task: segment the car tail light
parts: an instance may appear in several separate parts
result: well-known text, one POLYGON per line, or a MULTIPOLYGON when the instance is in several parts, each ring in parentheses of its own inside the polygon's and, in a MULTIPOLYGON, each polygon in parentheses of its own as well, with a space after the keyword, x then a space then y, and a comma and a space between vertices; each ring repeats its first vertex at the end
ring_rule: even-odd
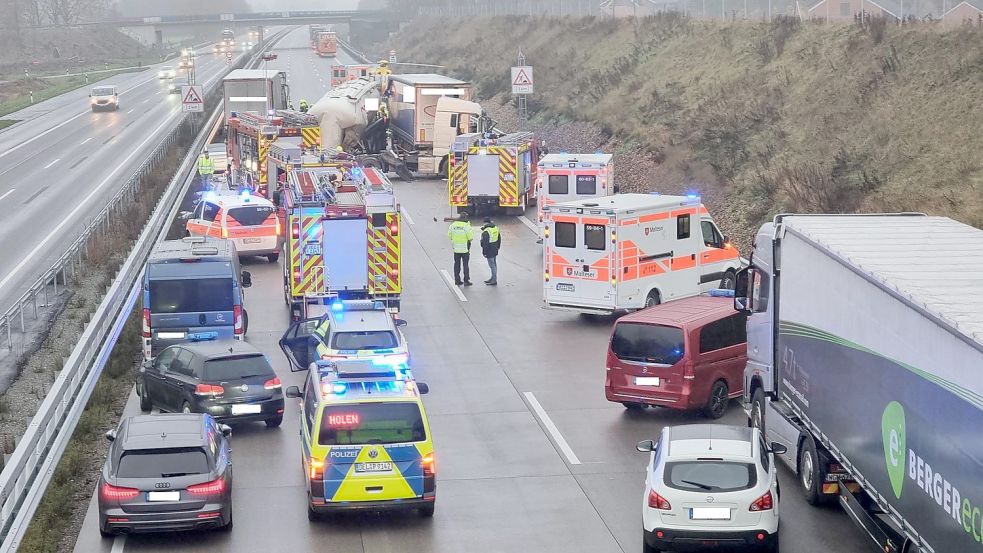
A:
POLYGON ((196 518, 203 519, 207 519, 218 518, 221 516, 221 512, 207 512, 203 513, 199 513, 196 518))
POLYGON ((650 490, 648 497, 648 507, 663 510, 671 510, 671 506, 668 500, 663 497, 654 491, 654 490, 650 490))
POLYGON ((234 329, 234 334, 239 335, 243 334, 243 326, 242 309, 241 305, 233 305, 234 329))
POLYGON ((281 389, 281 381, 277 376, 272 379, 268 380, 264 383, 264 388, 267 390, 281 389))
POLYGON ((140 490, 133 488, 112 486, 108 483, 104 483, 100 491, 103 499, 115 501, 134 499, 140 494, 140 490))
POLYGON ((311 458, 309 462, 309 476, 311 480, 319 480, 323 479, 323 475, 324 463, 322 460, 311 458))
POLYGON ((225 490, 225 484, 224 480, 220 478, 206 483, 189 486, 187 492, 194 495, 215 495, 223 493, 225 490))
POLYGON ((768 491, 753 502, 750 506, 749 511, 755 512, 773 509, 773 499, 771 491, 768 491))
POLYGON ((195 389, 195 394, 200 396, 211 397, 216 397, 224 394, 224 389, 221 385, 202 384, 198 384, 195 389))
POLYGON ((436 470, 434 453, 429 454, 424 456, 421 461, 424 477, 434 477, 436 470))
POLYGON ((151 338, 151 317, 149 308, 144 308, 142 311, 142 332, 144 338, 151 338))

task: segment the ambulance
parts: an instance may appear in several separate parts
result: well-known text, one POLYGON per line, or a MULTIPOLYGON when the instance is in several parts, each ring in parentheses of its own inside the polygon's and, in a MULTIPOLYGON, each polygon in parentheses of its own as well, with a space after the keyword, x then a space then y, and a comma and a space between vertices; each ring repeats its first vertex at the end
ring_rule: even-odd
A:
POLYGON ((737 251, 720 231, 697 195, 677 196, 650 194, 616 194, 608 197, 584 199, 544 206, 544 299, 547 308, 577 311, 590 314, 609 314, 617 311, 638 309, 677 299, 696 295, 717 288, 733 288, 736 272, 746 264, 737 251))
POLYGON ((189 236, 205 236, 232 240, 240 258, 250 256, 266 256, 272 264, 277 262, 283 243, 283 234, 275 206, 267 199, 251 194, 248 190, 238 191, 225 188, 206 192, 193 211, 189 214, 186 229, 189 236))
POLYGON ((543 206, 587 198, 592 198, 611 195, 615 193, 613 166, 612 161, 613 155, 598 153, 592 154, 574 154, 562 153, 545 155, 539 160, 536 186, 539 210, 539 223, 543 222, 543 206))

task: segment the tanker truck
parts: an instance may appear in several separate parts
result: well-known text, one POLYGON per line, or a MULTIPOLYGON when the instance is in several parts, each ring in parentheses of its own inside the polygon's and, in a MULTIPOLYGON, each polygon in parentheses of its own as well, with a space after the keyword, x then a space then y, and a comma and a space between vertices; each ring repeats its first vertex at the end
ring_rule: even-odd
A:
POLYGON ((309 112, 320 118, 322 147, 332 150, 340 145, 363 165, 396 172, 403 179, 411 179, 413 172, 428 176, 446 175, 448 154, 456 137, 462 133, 489 130, 494 123, 483 115, 480 105, 470 100, 472 87, 470 83, 435 74, 409 74, 354 79, 333 89, 312 106, 309 112))

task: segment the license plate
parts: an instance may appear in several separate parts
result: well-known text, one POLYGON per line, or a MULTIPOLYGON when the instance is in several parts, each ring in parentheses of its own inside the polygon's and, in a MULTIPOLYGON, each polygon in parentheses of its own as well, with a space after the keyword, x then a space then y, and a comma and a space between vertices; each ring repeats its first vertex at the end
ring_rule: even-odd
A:
POLYGON ((660 377, 635 377, 635 386, 660 386, 660 377))
POLYGON ((566 283, 557 283, 555 287, 557 291, 574 292, 575 288, 574 284, 566 283))
POLYGON ((730 508, 724 507, 696 507, 690 509, 690 519, 695 520, 730 520, 731 516, 731 512, 730 508))
POLYGON ((387 472, 392 471, 392 462, 367 462, 365 463, 356 463, 355 468, 356 472, 387 472))
POLYGON ((166 339, 164 340, 175 339, 181 340, 185 339, 186 335, 184 332, 167 332, 161 331, 163 332, 158 332, 157 337, 160 339, 166 339))
POLYGON ((261 413, 262 405, 244 404, 242 405, 233 405, 231 408, 232 415, 257 414, 261 413))
POLYGON ((147 500, 150 502, 172 502, 180 500, 180 492, 176 491, 152 491, 147 493, 147 500))
POLYGON ((251 244, 260 243, 261 239, 259 238, 244 238, 244 243, 249 244, 251 244))

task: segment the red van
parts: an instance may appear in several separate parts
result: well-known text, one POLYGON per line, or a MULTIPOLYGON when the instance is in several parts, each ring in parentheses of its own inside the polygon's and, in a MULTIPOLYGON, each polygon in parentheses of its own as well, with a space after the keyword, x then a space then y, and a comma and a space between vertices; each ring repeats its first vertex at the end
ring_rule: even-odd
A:
POLYGON ((707 417, 717 419, 725 414, 730 398, 741 396, 743 391, 743 374, 746 362, 746 315, 734 311, 732 298, 722 297, 697 296, 650 307, 619 318, 613 327, 607 357, 605 392, 608 401, 621 403, 629 409, 639 409, 649 405, 685 410, 700 408, 707 417))

